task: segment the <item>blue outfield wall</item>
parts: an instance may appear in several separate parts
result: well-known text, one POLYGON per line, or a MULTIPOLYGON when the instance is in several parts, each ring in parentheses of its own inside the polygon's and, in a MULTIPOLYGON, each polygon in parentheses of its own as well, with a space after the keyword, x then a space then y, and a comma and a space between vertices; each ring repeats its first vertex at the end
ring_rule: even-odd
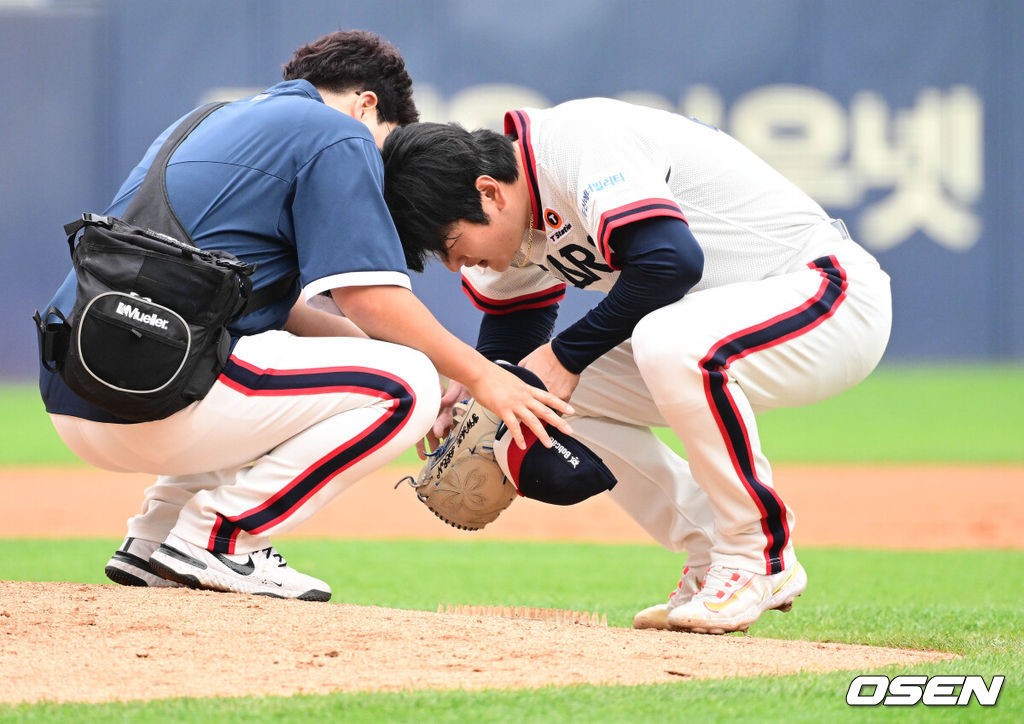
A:
MULTIPOLYGON (((1024 4, 1009 0, 894 0, 882 6, 872 0, 824 3, 813 0, 736 0, 724 4, 679 0, 525 0, 512 6, 487 0, 292 1, 99 0, 0 4, 0 159, 0 379, 31 379, 35 369, 31 311, 45 302, 70 265, 60 226, 83 211, 101 209, 153 137, 172 120, 202 101, 246 95, 275 82, 295 47, 337 27, 374 29, 403 49, 424 119, 498 128, 505 108, 553 104, 570 98, 599 95, 642 102, 698 117, 735 135, 815 197, 878 257, 894 281, 894 326, 887 361, 1024 360, 1024 241, 1024 152, 1024 48, 1024 4)), ((444 323, 471 342, 480 317, 460 292, 457 278, 436 266, 414 281, 414 287, 444 323)), ((560 324, 570 323, 597 300, 593 294, 573 293, 563 306, 560 324)))

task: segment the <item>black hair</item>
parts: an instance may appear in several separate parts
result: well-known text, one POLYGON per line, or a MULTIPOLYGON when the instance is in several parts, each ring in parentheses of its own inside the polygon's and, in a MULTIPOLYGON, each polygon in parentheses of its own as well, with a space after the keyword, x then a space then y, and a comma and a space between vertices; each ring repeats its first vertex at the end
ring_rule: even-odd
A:
POLYGON ((381 121, 403 125, 417 121, 419 115, 412 97, 412 81, 405 68, 404 59, 396 47, 371 32, 352 30, 331 33, 297 49, 283 71, 284 80, 304 79, 317 87, 339 93, 349 91, 373 91, 378 97, 377 112, 381 121))
POLYGON ((513 183, 519 175, 512 138, 484 129, 469 132, 458 124, 416 123, 395 130, 387 138, 382 149, 385 173, 384 196, 401 239, 408 268, 422 273, 425 260, 432 254, 445 259, 451 226, 459 221, 488 225, 489 219, 482 209, 480 193, 476 187, 476 179, 484 174, 504 183, 513 183))

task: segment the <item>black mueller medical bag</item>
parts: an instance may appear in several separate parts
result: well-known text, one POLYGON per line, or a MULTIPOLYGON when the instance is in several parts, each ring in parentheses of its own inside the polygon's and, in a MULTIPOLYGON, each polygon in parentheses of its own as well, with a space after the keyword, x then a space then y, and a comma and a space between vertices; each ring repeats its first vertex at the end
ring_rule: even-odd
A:
POLYGON ((280 299, 291 290, 294 274, 254 293, 250 276, 254 269, 228 253, 197 248, 171 208, 166 194, 166 161, 185 137, 221 103, 197 109, 178 126, 162 147, 122 219, 88 213, 65 227, 77 280, 76 303, 67 319, 52 306, 42 318, 37 311, 34 317, 40 333, 43 365, 59 374, 78 396, 125 420, 138 422, 162 419, 205 397, 228 359, 231 339, 226 326, 241 316, 280 299))

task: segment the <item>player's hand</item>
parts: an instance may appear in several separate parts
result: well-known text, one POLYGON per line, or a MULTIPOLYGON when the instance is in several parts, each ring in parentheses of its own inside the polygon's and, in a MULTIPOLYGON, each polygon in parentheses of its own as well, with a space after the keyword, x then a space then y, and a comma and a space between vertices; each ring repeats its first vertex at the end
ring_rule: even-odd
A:
POLYGON ((519 365, 528 369, 539 377, 549 391, 566 402, 570 399, 579 381, 579 375, 569 372, 560 362, 552 351, 551 344, 547 343, 536 349, 521 361, 519 365))
POLYGON ((428 451, 433 451, 437 449, 441 441, 454 426, 453 412, 455 403, 469 396, 468 388, 453 379, 448 385, 442 397, 438 415, 431 429, 424 438, 416 444, 416 450, 421 460, 426 460, 428 451))
POLYGON ((471 384, 467 383, 471 394, 478 403, 501 417, 520 449, 526 449, 526 444, 522 429, 525 424, 545 447, 551 447, 552 440, 544 428, 545 422, 568 434, 572 434, 572 429, 559 413, 570 415, 575 414, 570 405, 553 394, 525 383, 511 373, 492 363, 488 363, 481 374, 471 384))

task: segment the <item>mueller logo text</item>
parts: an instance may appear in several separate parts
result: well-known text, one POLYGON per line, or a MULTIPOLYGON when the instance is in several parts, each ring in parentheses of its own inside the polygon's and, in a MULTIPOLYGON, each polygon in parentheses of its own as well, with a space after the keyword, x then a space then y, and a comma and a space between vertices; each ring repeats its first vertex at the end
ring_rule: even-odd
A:
POLYGON ((122 302, 118 302, 116 310, 117 314, 128 318, 132 320, 165 330, 168 328, 168 320, 160 317, 154 313, 141 313, 138 308, 122 302))

